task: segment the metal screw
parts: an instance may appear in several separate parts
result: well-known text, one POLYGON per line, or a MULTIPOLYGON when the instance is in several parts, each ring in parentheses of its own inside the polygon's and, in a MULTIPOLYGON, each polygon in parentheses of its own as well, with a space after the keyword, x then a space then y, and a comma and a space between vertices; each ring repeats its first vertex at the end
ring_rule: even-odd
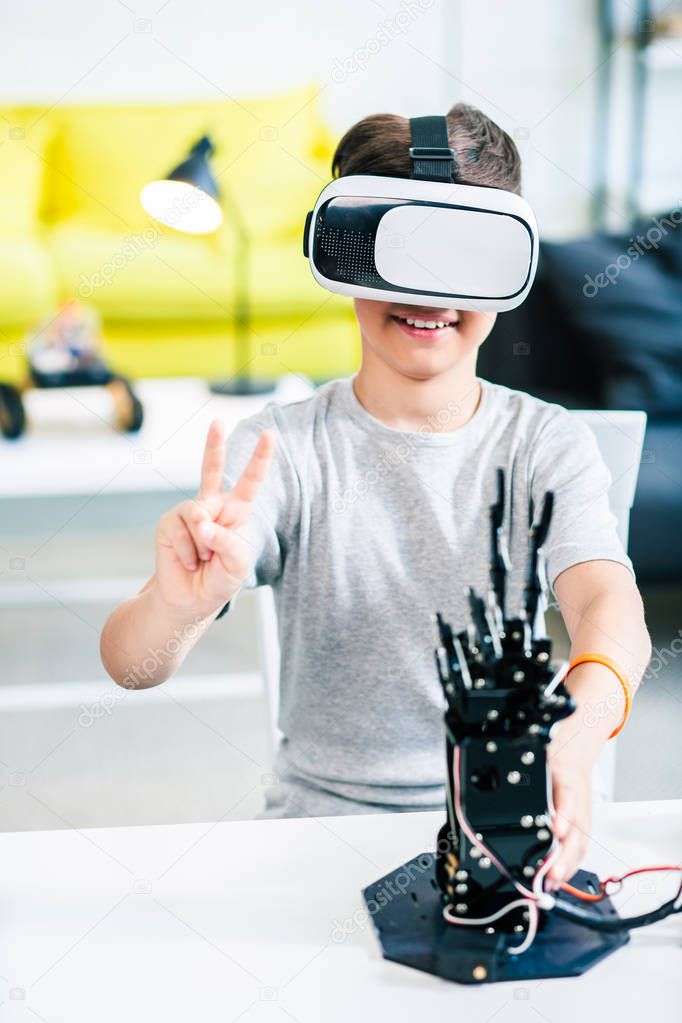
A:
POLYGON ((488 974, 485 965, 480 964, 475 966, 472 972, 472 975, 475 980, 482 981, 486 979, 488 974))
POLYGON ((455 911, 457 915, 465 915, 468 911, 468 905, 465 903, 457 903, 455 906, 455 911))
POLYGON ((479 863, 480 869, 488 869, 491 865, 491 861, 486 855, 480 859, 479 863))
POLYGON ((517 630, 516 630, 511 633, 511 638, 515 640, 519 640, 520 639, 522 634, 517 630))
POLYGON ((493 741, 489 741, 486 745, 486 751, 490 753, 494 753, 498 750, 497 743, 493 741))
POLYGON ((534 763, 535 759, 535 754, 531 751, 525 751, 521 756, 521 762, 525 765, 530 765, 534 763))
POLYGON ((528 865, 524 867, 522 872, 525 877, 533 877, 535 873, 534 868, 528 865))
POLYGON ((524 828, 528 828, 532 827, 533 823, 533 819, 532 815, 526 814, 521 817, 520 822, 524 828))
POLYGON ((542 715, 542 717, 543 721, 548 722, 551 720, 551 716, 548 712, 542 715))
POLYGON ((549 654, 545 651, 540 651, 537 656, 537 661, 541 663, 547 662, 549 658, 549 654))
POLYGON ((485 678, 476 678, 473 683, 473 688, 479 690, 485 688, 486 682, 485 678))
POLYGON ((522 682, 525 678, 525 673, 521 670, 516 670, 513 674, 513 680, 516 682, 522 682))
POLYGON ((507 773, 507 781, 511 784, 517 784, 520 780, 521 776, 519 771, 513 770, 507 773))
POLYGON ((474 859, 477 859, 481 857, 481 850, 476 847, 472 847, 470 850, 470 857, 474 859))
POLYGON ((499 712, 495 709, 490 709, 487 714, 487 718, 492 721, 497 720, 499 716, 499 712))
POLYGON ((519 924, 518 924, 513 927, 514 932, 519 933, 524 931, 525 929, 523 925, 519 924))
POLYGON ((547 841, 550 837, 550 832, 546 829, 542 828, 537 832, 537 836, 538 840, 543 841, 547 841))
POLYGON ((455 886, 455 892, 458 894, 466 894, 468 891, 468 885, 465 883, 460 883, 455 886))
POLYGON ((488 934, 494 934, 495 932, 495 928, 491 926, 485 928, 485 933, 488 934))
POLYGON ((528 730, 529 734, 534 735, 538 734, 540 731, 540 726, 536 723, 532 723, 534 724, 529 725, 528 730))
POLYGON ((545 814, 540 814, 535 817, 535 825, 540 828, 544 827, 547 823, 547 818, 545 814))
POLYGON ((455 875, 455 879, 459 881, 467 880, 468 876, 468 871, 460 869, 456 871, 455 875))

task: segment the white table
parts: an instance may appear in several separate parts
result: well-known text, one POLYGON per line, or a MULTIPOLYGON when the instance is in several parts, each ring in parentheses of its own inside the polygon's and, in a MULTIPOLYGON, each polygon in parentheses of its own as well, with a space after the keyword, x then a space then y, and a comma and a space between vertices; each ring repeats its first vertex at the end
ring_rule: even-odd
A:
MULTIPOLYGON (((0 973, 3 977, 3 1019, 76 1023, 130 1020, 271 1023, 346 1023, 457 1020, 475 1023, 549 1020, 553 1023, 650 1020, 659 1023, 680 1023, 682 1004, 682 919, 678 916, 634 933, 632 942, 579 978, 462 987, 383 960, 370 923, 363 923, 360 888, 424 849, 433 849, 440 814, 419 814, 10 834, 0 836, 1 922, 0 973), (344 922, 349 933, 343 941, 334 940, 344 922)), ((682 844, 682 801, 613 805, 599 809, 587 865, 603 876, 639 865, 679 860, 682 844)), ((670 876, 666 884, 658 879, 656 896, 629 888, 628 915, 666 896, 675 884, 670 876)))
POLYGON ((268 401, 296 401, 312 392, 312 386, 303 377, 282 377, 275 392, 255 397, 228 397, 212 394, 206 382, 197 378, 142 379, 134 387, 144 405, 145 417, 142 429, 136 434, 119 433, 112 425, 112 397, 102 388, 78 388, 30 391, 24 396, 29 425, 26 435, 14 442, 0 440, 0 497, 33 497, 55 495, 168 491, 195 491, 198 484, 202 453, 208 426, 215 417, 224 421, 228 434, 238 421, 260 410, 268 401))

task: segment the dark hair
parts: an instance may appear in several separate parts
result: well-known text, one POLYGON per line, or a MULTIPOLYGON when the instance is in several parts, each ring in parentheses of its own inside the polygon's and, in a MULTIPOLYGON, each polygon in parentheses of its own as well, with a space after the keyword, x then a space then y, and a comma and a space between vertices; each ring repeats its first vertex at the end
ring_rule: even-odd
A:
MULTIPOLYGON (((446 115, 449 141, 459 165, 459 172, 453 179, 458 183, 494 187, 521 194, 521 161, 516 145, 508 134, 478 109, 459 102, 446 115)), ((390 114, 376 114, 364 118, 349 129, 338 143, 332 162, 332 172, 335 177, 353 174, 370 174, 409 178, 412 172, 411 161, 408 151, 411 143, 409 119, 401 116, 390 114)))

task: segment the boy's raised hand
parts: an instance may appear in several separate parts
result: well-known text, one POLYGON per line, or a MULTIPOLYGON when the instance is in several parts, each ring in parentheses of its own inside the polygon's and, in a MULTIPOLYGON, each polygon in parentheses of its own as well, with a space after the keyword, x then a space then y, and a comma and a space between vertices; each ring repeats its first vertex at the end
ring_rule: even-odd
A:
POLYGON ((156 585, 161 598, 169 607, 206 616, 220 609, 231 599, 247 577, 253 561, 253 551, 241 532, 248 519, 271 460, 275 444, 274 432, 266 430, 261 434, 250 460, 234 488, 226 492, 224 485, 225 440, 222 424, 215 420, 209 429, 204 452, 199 496, 195 499, 184 501, 162 516, 157 527, 156 542, 156 585))

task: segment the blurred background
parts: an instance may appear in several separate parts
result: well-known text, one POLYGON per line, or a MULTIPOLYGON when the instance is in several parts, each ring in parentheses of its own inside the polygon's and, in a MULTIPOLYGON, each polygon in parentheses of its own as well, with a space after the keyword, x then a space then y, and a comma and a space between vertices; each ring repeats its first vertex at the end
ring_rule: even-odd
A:
MULTIPOLYGON (((94 7, 83 0, 26 0, 4 11, 5 50, 0 89, 0 429, 0 827, 7 830, 226 819, 253 816, 270 781, 268 716, 256 633, 258 610, 250 595, 205 637, 173 682, 157 691, 129 694, 110 684, 98 660, 98 632, 114 604, 137 590, 153 571, 153 530, 160 513, 196 489, 204 427, 216 415, 232 423, 272 399, 298 398, 320 382, 355 371, 360 347, 349 302, 318 288, 300 251, 304 216, 329 178, 333 146, 349 125, 369 113, 443 114, 458 100, 475 104, 512 134, 522 155, 524 194, 535 209, 544 241, 536 286, 523 308, 502 315, 480 355, 480 375, 577 409, 643 410, 648 423, 630 526, 630 550, 644 598, 655 651, 631 723, 618 740, 615 796, 623 800, 682 796, 682 685, 678 666, 682 645, 682 191, 682 4, 584 0, 538 4, 523 0, 348 0, 337 6, 302 0, 235 5, 209 0, 105 0, 94 7), (140 189, 174 169, 204 135, 211 139, 210 167, 224 216, 217 231, 197 237, 151 218, 140 203, 140 189)), ((566 639, 555 615, 551 623, 560 654, 566 639)))

